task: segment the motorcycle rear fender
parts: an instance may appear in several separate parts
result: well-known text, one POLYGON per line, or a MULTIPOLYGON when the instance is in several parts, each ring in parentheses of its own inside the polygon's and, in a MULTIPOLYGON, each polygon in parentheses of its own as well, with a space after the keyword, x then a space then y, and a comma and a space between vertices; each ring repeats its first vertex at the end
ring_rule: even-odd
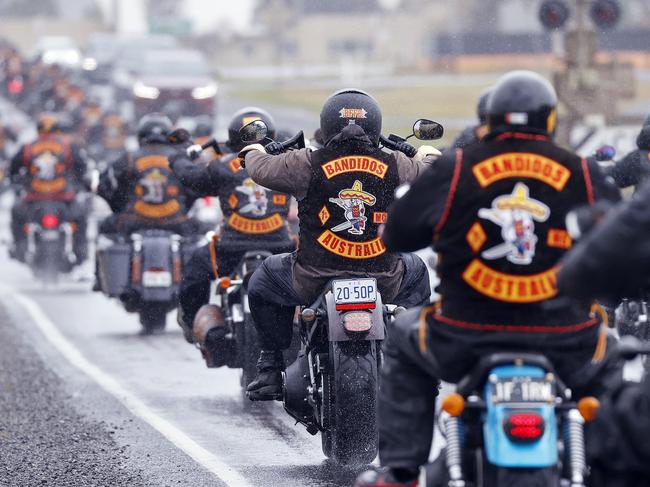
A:
MULTIPOLYGON (((486 456, 489 463, 500 467, 517 468, 542 468, 555 466, 558 462, 558 438, 556 414, 554 406, 550 404, 538 403, 521 405, 501 404, 494 404, 490 396, 490 385, 486 383, 484 396, 487 407, 483 422, 483 432, 486 456), (545 430, 541 438, 537 442, 526 444, 519 444, 512 441, 507 437, 503 427, 504 421, 508 414, 518 409, 537 412, 542 416, 545 422, 545 430)), ((519 367, 508 366, 500 366, 493 369, 490 373, 500 378, 519 376, 532 377, 544 377, 545 371, 541 368, 536 366, 524 365, 519 367)))
POLYGON ((337 311, 333 294, 330 290, 325 296, 328 324, 328 335, 329 341, 375 340, 383 340, 385 337, 385 326, 382 300, 381 295, 377 292, 377 299, 375 308, 371 310, 372 314, 372 326, 367 332, 361 333, 351 333, 346 330, 343 325, 343 316, 352 311, 337 311))
MULTIPOLYGON (((172 265, 171 234, 149 235, 145 233, 142 239, 142 247, 141 251, 142 259, 142 273, 152 268, 163 269, 169 272, 173 272, 172 265)), ((173 285, 166 288, 141 287, 142 300, 147 301, 162 302, 175 300, 177 286, 173 285)))

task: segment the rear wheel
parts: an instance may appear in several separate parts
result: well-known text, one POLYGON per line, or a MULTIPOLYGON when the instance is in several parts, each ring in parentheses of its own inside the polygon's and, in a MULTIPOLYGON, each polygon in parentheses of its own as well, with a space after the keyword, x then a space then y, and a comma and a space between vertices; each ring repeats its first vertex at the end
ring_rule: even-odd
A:
POLYGON ((344 465, 364 465, 370 463, 376 457, 378 440, 377 409, 378 377, 377 378, 378 349, 376 341, 348 341, 344 342, 330 342, 330 371, 323 376, 323 420, 327 429, 323 432, 322 444, 324 453, 338 463, 344 465))
POLYGON ((166 323, 166 319, 168 307, 167 303, 144 303, 142 310, 140 312, 140 322, 142 326, 142 330, 143 334, 152 334, 164 330, 166 323))
POLYGON ((560 487, 560 482, 558 468, 527 469, 529 468, 494 468, 492 475, 486 474, 485 487, 560 487))

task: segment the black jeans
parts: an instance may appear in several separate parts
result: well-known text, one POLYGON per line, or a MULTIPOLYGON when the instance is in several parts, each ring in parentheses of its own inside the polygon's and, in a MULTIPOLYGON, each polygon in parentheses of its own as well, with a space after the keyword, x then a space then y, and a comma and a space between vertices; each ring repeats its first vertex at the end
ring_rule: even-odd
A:
MULTIPOLYGON (((270 257, 255 272, 249 281, 249 301, 253 318, 257 329, 262 350, 283 350, 290 347, 292 335, 292 321, 296 306, 310 304, 304 303, 294 287, 293 272, 294 254, 283 254, 270 257)), ((430 285, 426 266, 420 258, 412 254, 403 254, 401 258, 404 264, 405 270, 399 291, 392 304, 408 307, 420 305, 430 297, 430 285)), ((345 277, 345 272, 341 271, 341 277, 345 277)))
MULTIPOLYGON (((400 315, 391 328, 383 347, 384 363, 381 372, 381 385, 379 396, 379 456, 382 465, 397 468, 417 468, 427 462, 432 442, 435 411, 435 400, 439 391, 440 377, 450 374, 450 367, 462 367, 468 372, 475 366, 482 355, 496 351, 477 349, 476 342, 463 341, 461 335, 456 335, 455 342, 448 338, 441 343, 442 335, 435 332, 437 327, 444 329, 446 324, 432 324, 423 321, 423 308, 414 308, 400 315)), ((559 372, 560 376, 569 387, 578 392, 577 397, 588 392, 599 394, 612 383, 616 383, 621 373, 620 367, 614 364, 601 375, 602 379, 597 385, 581 383, 591 369, 590 359, 595 350, 585 350, 585 354, 567 350, 561 352, 543 349, 538 339, 537 349, 528 347, 529 351, 536 351, 547 356, 559 372)))

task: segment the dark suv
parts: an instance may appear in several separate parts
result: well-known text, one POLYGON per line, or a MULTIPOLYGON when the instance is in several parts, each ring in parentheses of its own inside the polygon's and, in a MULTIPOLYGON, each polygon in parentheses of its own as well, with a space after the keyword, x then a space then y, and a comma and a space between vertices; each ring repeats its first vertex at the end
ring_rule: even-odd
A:
POLYGON ((145 114, 154 111, 161 111, 173 117, 207 115, 214 116, 215 110, 215 103, 218 85, 210 73, 204 56, 198 51, 175 49, 171 50, 158 50, 145 53, 142 63, 134 73, 133 92, 135 117, 139 118, 145 114))

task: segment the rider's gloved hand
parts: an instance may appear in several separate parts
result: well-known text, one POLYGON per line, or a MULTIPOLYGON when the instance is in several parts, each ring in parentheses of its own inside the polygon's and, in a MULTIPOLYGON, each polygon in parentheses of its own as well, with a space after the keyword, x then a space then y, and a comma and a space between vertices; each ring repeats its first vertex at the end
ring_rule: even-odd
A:
POLYGON ((264 146, 265 150, 268 154, 277 155, 279 155, 282 151, 282 147, 281 143, 280 143, 273 141, 264 146))
POLYGON ((411 144, 407 142, 403 141, 396 143, 395 148, 398 151, 403 153, 408 157, 413 157, 417 154, 417 149, 411 144))
POLYGON ((187 147, 186 152, 187 156, 192 160, 196 159, 200 156, 203 151, 203 149, 201 145, 197 144, 194 144, 187 147))
POLYGON ((432 156, 436 158, 443 154, 439 150, 432 146, 428 145, 421 145, 417 150, 416 155, 412 158, 416 161, 420 162, 427 157, 432 156))
POLYGON ((260 144, 250 144, 239 151, 238 156, 240 160, 240 164, 244 167, 245 167, 245 158, 247 153, 255 150, 260 151, 264 153, 266 153, 265 147, 260 144))

